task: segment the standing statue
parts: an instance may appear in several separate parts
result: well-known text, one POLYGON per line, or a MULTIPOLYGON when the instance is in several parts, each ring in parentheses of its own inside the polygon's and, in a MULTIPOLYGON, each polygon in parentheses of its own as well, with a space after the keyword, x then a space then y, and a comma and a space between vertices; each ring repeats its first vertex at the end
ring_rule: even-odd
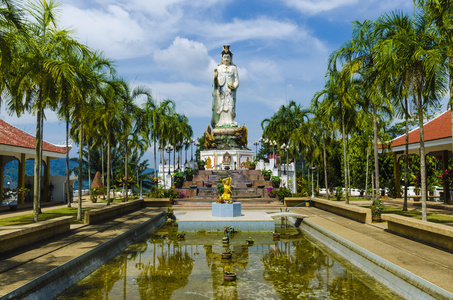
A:
POLYGON ((212 96, 213 96, 212 107, 212 117, 211 122, 212 128, 223 126, 229 126, 233 127, 237 126, 237 122, 233 121, 236 115, 235 111, 236 97, 236 91, 239 85, 239 80, 237 68, 232 62, 233 53, 229 49, 230 45, 224 45, 224 49, 221 53, 221 64, 218 65, 214 71, 214 76, 212 96))
POLYGON ((230 177, 223 179, 222 182, 224 190, 223 194, 220 197, 220 203, 232 203, 231 195, 232 193, 231 182, 232 184, 232 178, 230 177))

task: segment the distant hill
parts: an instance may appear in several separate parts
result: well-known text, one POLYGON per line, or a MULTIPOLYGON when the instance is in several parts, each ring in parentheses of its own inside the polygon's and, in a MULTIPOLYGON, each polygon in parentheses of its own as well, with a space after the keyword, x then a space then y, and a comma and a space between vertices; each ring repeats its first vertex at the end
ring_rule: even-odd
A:
MULTIPOLYGON (((7 188, 7 182, 10 182, 10 188, 17 188, 17 179, 18 161, 15 160, 8 163, 5 165, 4 187, 7 188)), ((50 176, 64 176, 66 173, 66 161, 65 157, 60 159, 55 159, 50 161, 50 176)), ((27 176, 33 176, 34 172, 34 160, 27 160, 25 167, 25 172, 27 176)), ((69 165, 70 170, 75 167, 78 167, 78 163, 70 160, 69 165)), ((86 189, 88 188, 88 180, 84 180, 83 188, 86 189)), ((146 172, 153 172, 155 169, 147 168, 146 172)))

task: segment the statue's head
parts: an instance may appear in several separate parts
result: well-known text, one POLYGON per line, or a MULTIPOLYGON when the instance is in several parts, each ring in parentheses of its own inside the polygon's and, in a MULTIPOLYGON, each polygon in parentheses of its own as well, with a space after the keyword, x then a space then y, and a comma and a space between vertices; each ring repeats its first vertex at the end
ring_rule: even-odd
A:
POLYGON ((223 64, 228 65, 232 63, 232 60, 233 54, 230 50, 230 45, 226 45, 222 46, 224 47, 221 53, 221 57, 222 61, 223 64))

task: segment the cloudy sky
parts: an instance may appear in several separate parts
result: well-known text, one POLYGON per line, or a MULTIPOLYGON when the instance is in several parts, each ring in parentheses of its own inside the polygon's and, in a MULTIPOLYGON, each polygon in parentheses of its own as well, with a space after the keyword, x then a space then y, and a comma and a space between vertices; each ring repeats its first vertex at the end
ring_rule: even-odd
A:
MULTIPOLYGON (((249 128, 249 147, 254 150, 253 142, 261 137, 261 120, 271 116, 281 106, 293 100, 307 108, 313 94, 323 88, 328 55, 351 37, 351 22, 357 20, 362 22, 365 17, 373 20, 383 13, 393 10, 413 11, 413 3, 409 0, 201 0, 62 0, 60 24, 62 28, 73 28, 76 39, 94 49, 101 50, 109 57, 115 60, 120 75, 136 85, 145 85, 152 89, 155 100, 170 99, 175 100, 178 112, 187 115, 196 137, 200 136, 210 123, 211 111, 211 86, 214 68, 220 61, 220 53, 224 44, 230 44, 234 55, 233 60, 239 71, 240 85, 237 92, 236 122, 249 128)), ((44 139, 52 143, 64 142, 64 126, 52 112, 48 112, 44 132, 44 139)), ((0 117, 33 135, 35 131, 35 120, 33 116, 11 117, 2 109, 0 117)), ((153 155, 148 151, 147 159, 153 155)), ((74 149, 71 154, 77 155, 74 149)))

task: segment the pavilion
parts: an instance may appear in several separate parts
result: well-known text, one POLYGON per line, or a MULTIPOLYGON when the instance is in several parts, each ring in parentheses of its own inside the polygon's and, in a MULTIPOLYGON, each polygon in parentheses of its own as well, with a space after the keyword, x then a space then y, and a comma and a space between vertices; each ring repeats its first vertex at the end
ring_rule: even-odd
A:
MULTIPOLYGON (((452 129, 451 110, 448 110, 423 125, 424 133, 425 156, 429 155, 434 156, 437 160, 442 161, 442 169, 444 170, 448 168, 448 161, 452 156, 452 129)), ((405 152, 406 134, 393 139, 390 143, 391 149, 394 155, 394 171, 396 192, 397 196, 401 194, 400 170, 398 161, 406 156, 405 152)), ((407 155, 416 155, 420 156, 420 128, 417 128, 409 132, 409 144, 407 155)), ((447 199, 446 203, 450 197, 450 189, 448 183, 444 183, 443 187, 444 193, 444 199, 447 199)))
MULTIPOLYGON (((0 119, 0 191, 3 191, 4 175, 4 169, 6 164, 11 161, 16 160, 18 161, 18 181, 17 188, 25 187, 25 162, 30 159, 34 160, 35 156, 35 137, 0 119)), ((55 159, 64 158, 66 155, 66 147, 51 144, 47 142, 43 141, 42 161, 44 165, 44 175, 42 178, 42 197, 43 201, 48 201, 49 197, 50 169, 50 160, 55 159)), ((18 193, 17 203, 19 204, 24 203, 25 197, 24 193, 18 193)), ((3 199, 3 193, 0 193, 0 204, 3 199)))

